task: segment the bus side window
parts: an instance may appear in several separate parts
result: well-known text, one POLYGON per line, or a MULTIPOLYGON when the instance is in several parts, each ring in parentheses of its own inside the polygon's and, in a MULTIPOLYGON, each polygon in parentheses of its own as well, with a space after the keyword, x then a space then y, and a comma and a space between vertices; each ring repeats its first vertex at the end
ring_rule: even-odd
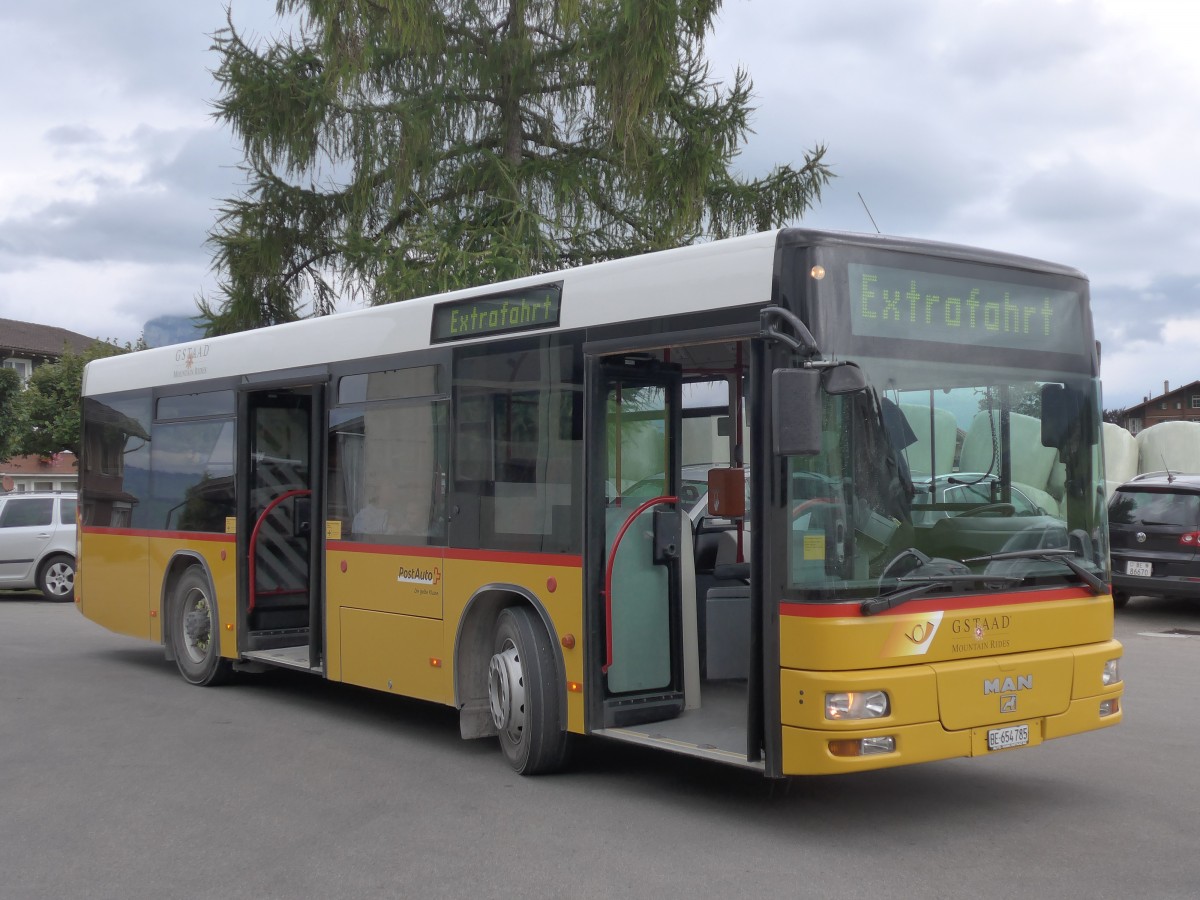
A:
POLYGON ((576 553, 581 547, 582 435, 582 380, 571 348, 554 337, 499 346, 464 349, 456 361, 451 536, 452 546, 576 553))
POLYGON ((409 396, 437 388, 433 377, 415 382, 407 373, 433 372, 433 366, 347 377, 356 379, 340 392, 341 398, 356 401, 336 408, 332 417, 329 439, 329 505, 331 518, 340 519, 344 539, 368 542, 438 545, 445 541, 446 451, 446 400, 441 397, 409 396))

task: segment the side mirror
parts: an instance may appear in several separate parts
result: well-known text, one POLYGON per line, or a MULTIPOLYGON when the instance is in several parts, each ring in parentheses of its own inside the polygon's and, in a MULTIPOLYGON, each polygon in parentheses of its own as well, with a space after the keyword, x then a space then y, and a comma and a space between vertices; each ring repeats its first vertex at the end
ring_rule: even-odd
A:
POLYGON ((824 369, 777 369, 772 374, 773 449, 776 455, 814 456, 822 450, 819 425, 823 394, 838 395, 860 392, 868 387, 863 370, 854 364, 844 363, 824 369))
POLYGON ((817 455, 821 449, 821 433, 817 425, 821 408, 821 372, 815 369, 777 369, 772 374, 772 392, 773 450, 776 455, 785 456, 795 455, 804 456, 817 455))
POLYGON ((1099 441, 1097 416, 1089 398, 1082 392, 1074 390, 1064 385, 1051 383, 1043 385, 1041 392, 1041 442, 1043 446, 1065 450, 1074 432, 1080 434, 1087 445, 1094 445, 1099 441))
POLYGON ((832 395, 839 395, 864 391, 867 387, 867 382, 865 374, 860 367, 851 363, 846 363, 824 370, 822 384, 825 391, 832 395))

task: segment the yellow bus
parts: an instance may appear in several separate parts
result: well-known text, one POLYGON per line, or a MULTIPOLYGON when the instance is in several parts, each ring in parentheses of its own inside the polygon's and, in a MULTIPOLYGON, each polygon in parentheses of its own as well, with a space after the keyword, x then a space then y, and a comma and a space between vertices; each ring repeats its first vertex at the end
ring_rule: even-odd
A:
POLYGON ((207 686, 275 666, 458 708, 463 738, 496 737, 510 765, 525 775, 560 769, 573 735, 625 741, 759 771, 767 777, 846 772, 1006 751, 1120 722, 1122 689, 1110 591, 1098 373, 1086 278, 1070 268, 1010 255, 918 240, 784 229, 92 362, 84 375, 80 550, 75 600, 86 617, 113 631, 161 643, 187 682, 207 686))

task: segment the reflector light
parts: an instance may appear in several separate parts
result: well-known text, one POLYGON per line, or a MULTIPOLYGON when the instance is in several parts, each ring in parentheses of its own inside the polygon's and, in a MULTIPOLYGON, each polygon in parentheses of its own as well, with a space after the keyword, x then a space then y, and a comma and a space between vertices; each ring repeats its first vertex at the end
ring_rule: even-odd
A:
POLYGON ((895 739, 891 736, 881 736, 862 739, 862 755, 872 755, 895 752, 895 739))
POLYGON ((867 756, 895 752, 895 736, 875 736, 859 739, 842 739, 829 741, 828 745, 830 754, 840 758, 867 756))

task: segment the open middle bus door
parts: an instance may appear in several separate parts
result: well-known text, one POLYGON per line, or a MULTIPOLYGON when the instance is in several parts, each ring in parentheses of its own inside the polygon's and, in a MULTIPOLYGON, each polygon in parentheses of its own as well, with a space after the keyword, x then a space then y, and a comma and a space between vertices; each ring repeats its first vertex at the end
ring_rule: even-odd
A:
POLYGON ((602 423, 592 444, 594 478, 603 477, 602 565, 593 557, 603 619, 603 721, 605 728, 666 719, 678 715, 684 705, 679 564, 681 525, 678 492, 681 369, 648 358, 626 357, 599 365, 592 402, 602 404, 603 415, 591 419, 602 423))
POLYGON ((246 648, 245 657, 301 670, 323 671, 323 602, 321 570, 322 551, 320 477, 323 465, 323 385, 244 391, 239 401, 245 405, 238 419, 247 424, 239 436, 238 522, 240 646, 246 648))

